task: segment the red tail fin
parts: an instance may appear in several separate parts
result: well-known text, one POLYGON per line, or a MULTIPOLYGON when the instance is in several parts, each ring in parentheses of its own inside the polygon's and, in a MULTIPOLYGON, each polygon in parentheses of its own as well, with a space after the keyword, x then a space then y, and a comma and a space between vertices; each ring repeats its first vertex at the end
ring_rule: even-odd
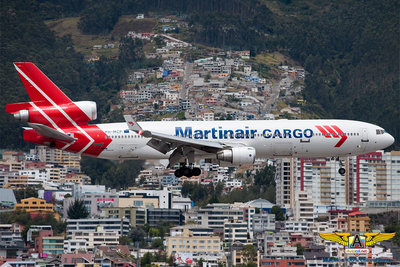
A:
POLYGON ((72 102, 52 81, 31 62, 15 62, 14 65, 27 91, 32 102, 37 103, 43 105, 60 105, 70 103, 72 102))
POLYGON ((31 62, 16 62, 14 65, 18 73, 31 100, 29 103, 18 103, 6 105, 6 112, 13 113, 16 119, 28 122, 42 124, 57 129, 68 127, 76 127, 79 125, 87 125, 88 121, 96 119, 96 103, 88 101, 72 102, 50 79, 31 62))

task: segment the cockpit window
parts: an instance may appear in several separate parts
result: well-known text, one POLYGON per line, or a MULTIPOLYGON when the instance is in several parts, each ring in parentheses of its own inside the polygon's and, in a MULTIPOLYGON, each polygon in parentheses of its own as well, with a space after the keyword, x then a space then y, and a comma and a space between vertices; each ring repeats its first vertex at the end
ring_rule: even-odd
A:
POLYGON ((385 131, 381 129, 377 129, 376 132, 377 135, 380 135, 385 133, 385 131))

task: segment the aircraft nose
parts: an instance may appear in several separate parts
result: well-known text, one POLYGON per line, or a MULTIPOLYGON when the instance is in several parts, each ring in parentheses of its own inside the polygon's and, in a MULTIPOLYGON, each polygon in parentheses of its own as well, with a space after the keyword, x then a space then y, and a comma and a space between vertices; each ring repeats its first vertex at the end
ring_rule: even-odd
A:
POLYGON ((395 140, 393 136, 389 134, 387 134, 385 135, 385 139, 384 141, 385 147, 391 146, 394 142, 395 140))

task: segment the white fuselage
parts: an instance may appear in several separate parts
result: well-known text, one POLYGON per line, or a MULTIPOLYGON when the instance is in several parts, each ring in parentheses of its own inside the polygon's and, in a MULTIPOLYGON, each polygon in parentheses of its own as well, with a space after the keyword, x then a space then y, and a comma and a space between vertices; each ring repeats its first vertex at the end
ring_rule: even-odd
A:
MULTIPOLYGON (((366 153, 386 148, 394 142, 394 138, 380 127, 372 124, 357 121, 343 120, 251 120, 249 121, 174 121, 142 122, 138 123, 144 130, 205 141, 216 142, 232 145, 251 147, 255 148, 257 158, 276 157, 342 157, 366 153)), ((170 153, 163 154, 147 145, 150 139, 139 135, 129 129, 126 123, 97 124, 100 129, 104 131, 112 141, 108 146, 98 157, 109 159, 169 159, 170 153)), ((216 157, 215 155, 204 153, 196 158, 216 157)))

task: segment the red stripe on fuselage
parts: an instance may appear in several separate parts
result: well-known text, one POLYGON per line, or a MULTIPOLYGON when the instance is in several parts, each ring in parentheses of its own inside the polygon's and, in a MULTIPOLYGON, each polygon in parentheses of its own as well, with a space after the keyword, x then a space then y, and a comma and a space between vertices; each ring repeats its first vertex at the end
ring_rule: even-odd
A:
POLYGON ((316 126, 317 129, 327 138, 331 138, 329 134, 328 136, 328 132, 326 132, 326 131, 323 127, 319 126, 316 126))
MULTIPOLYGON (((83 153, 85 155, 94 156, 98 156, 112 141, 113 140, 107 136, 97 125, 89 125, 87 126, 81 126, 82 130, 86 132, 94 141, 83 153)), ((72 152, 76 153, 82 150, 87 144, 87 142, 83 143, 84 142, 80 142, 81 134, 80 132, 79 134, 79 138, 78 136, 74 136, 74 137, 79 139, 72 145, 67 148, 66 151, 72 152)), ((86 138, 85 136, 86 140, 89 140, 86 138)), ((67 131, 70 132, 70 130, 67 131)))
POLYGON ((324 128, 328 130, 332 137, 333 136, 334 138, 338 138, 339 137, 337 133, 329 126, 324 126, 324 128))
POLYGON ((344 133, 338 126, 334 125, 332 125, 332 128, 335 129, 341 138, 337 144, 336 143, 335 147, 339 147, 347 140, 347 136, 344 133))

